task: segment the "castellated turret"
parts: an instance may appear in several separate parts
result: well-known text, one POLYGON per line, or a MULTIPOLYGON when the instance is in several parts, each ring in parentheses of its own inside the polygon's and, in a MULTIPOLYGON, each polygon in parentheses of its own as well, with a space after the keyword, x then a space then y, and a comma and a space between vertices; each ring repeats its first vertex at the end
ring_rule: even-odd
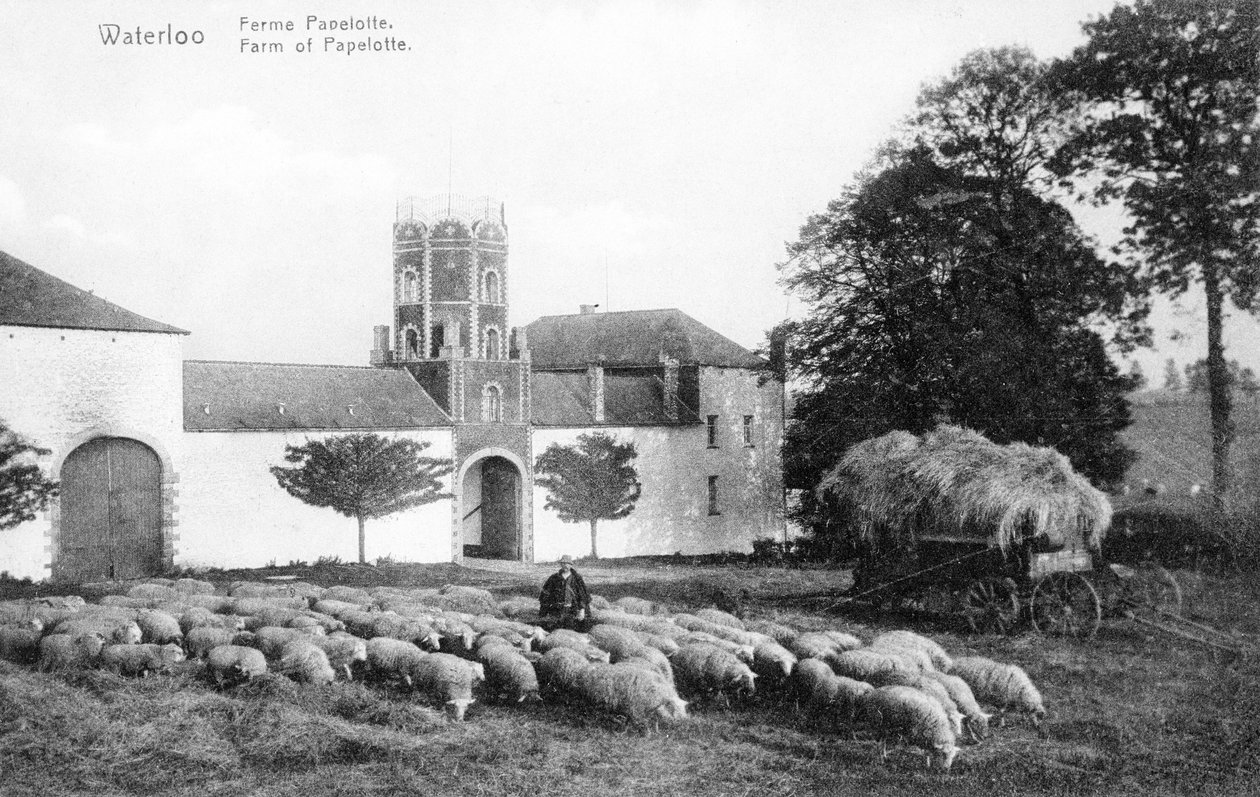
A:
POLYGON ((528 350, 515 351, 508 322, 508 234, 502 204, 490 198, 444 195, 427 198, 408 197, 398 201, 393 229, 393 348, 386 351, 390 333, 378 326, 371 358, 374 365, 405 367, 458 423, 526 423, 528 418, 528 350))

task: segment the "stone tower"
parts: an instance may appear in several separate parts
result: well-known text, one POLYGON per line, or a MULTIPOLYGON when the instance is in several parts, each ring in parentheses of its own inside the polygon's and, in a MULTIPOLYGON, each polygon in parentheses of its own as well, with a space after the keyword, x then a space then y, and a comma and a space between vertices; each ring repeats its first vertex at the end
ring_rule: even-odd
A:
POLYGON ((405 368, 453 420, 456 509, 454 528, 456 558, 468 552, 505 558, 528 558, 532 545, 529 508, 532 470, 529 429, 530 413, 529 352, 522 334, 508 328, 508 238, 502 205, 488 197, 472 198, 445 195, 424 199, 409 197, 398 202, 393 232, 394 337, 391 342, 389 327, 376 326, 371 361, 375 366, 405 368))

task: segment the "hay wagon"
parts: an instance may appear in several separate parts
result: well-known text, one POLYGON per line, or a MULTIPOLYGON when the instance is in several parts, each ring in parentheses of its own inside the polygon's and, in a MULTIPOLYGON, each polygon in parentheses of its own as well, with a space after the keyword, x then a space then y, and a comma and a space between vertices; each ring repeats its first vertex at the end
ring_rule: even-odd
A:
POLYGON ((1181 592, 1173 576, 1153 563, 1107 563, 1101 557, 1101 543, 1112 515, 1108 499, 1072 469, 1067 459, 1052 449, 1021 444, 998 445, 972 431, 946 425, 921 437, 898 431, 855 445, 819 485, 817 497, 845 532, 856 536, 862 555, 847 599, 957 616, 976 631, 1008 633, 1026 622, 1046 633, 1091 637, 1106 614, 1146 615, 1151 621, 1180 612, 1181 592))

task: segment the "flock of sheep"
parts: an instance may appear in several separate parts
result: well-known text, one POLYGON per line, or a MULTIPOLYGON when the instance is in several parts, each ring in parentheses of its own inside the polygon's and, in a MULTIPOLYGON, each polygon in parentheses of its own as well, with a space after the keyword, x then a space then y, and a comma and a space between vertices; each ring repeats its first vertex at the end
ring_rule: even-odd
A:
POLYGON ((284 584, 236 583, 222 596, 208 581, 154 579, 90 605, 77 596, 0 603, 0 658, 52 670, 96 666, 129 676, 165 672, 184 660, 203 662, 207 677, 224 690, 271 671, 314 685, 357 676, 398 685, 448 707, 459 720, 477 696, 514 703, 538 700, 579 704, 621 716, 640 727, 682 720, 691 701, 743 701, 757 693, 793 702, 810 715, 869 725, 883 740, 900 739, 925 751, 928 761, 949 770, 961 743, 987 737, 991 715, 982 708, 1028 713, 1037 724, 1046 712, 1038 690, 1021 668, 978 657, 952 657, 932 639, 907 631, 891 631, 866 641, 844 631, 805 632, 770 621, 745 621, 715 608, 676 614, 641 598, 593 599, 590 631, 544 630, 537 625, 537 600, 523 596, 498 601, 485 589, 452 585, 437 589, 320 587, 302 582, 284 584))

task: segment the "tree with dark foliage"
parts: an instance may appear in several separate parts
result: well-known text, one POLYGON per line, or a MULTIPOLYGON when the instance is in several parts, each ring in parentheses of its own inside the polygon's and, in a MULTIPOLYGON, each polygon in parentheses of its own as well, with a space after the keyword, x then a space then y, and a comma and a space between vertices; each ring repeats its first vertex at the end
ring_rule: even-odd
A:
POLYGON ((536 483, 549 491, 544 508, 555 510, 563 522, 589 522, 591 538, 591 558, 598 559, 597 536, 598 520, 615 520, 629 516, 642 492, 633 463, 638 454, 633 443, 620 444, 612 437, 603 433, 580 434, 575 445, 564 446, 553 443, 535 461, 536 483))
POLYGON ((286 446, 285 459, 292 467, 275 466, 270 469, 280 486, 293 496, 312 506, 329 508, 358 521, 359 564, 365 563, 365 521, 417 507, 448 497, 442 490, 444 479, 452 470, 450 461, 422 455, 428 443, 402 438, 392 440, 376 434, 352 434, 308 442, 300 446, 286 446))
POLYGON ((1057 156, 1055 165, 1060 174, 1077 176, 1089 195, 1099 203, 1120 200, 1131 219, 1122 246, 1158 291, 1177 297, 1197 283, 1205 294, 1207 328, 1207 378, 1212 429, 1213 491, 1222 498, 1231 484, 1229 452, 1233 437, 1228 369, 1222 335, 1227 301, 1243 309, 1252 309, 1260 279, 1260 131, 1256 109, 1260 93, 1260 6, 1254 0, 1137 0, 1083 26, 1089 41, 1054 68, 1053 80, 1061 97, 1077 100, 1084 111, 1080 131, 1057 156))
POLYGON ((47 509, 50 500, 57 495, 59 487, 58 483, 45 477, 39 466, 31 460, 36 457, 49 455, 50 451, 36 446, 11 430, 0 419, 0 530, 12 528, 24 522, 34 520, 38 513, 47 509))

